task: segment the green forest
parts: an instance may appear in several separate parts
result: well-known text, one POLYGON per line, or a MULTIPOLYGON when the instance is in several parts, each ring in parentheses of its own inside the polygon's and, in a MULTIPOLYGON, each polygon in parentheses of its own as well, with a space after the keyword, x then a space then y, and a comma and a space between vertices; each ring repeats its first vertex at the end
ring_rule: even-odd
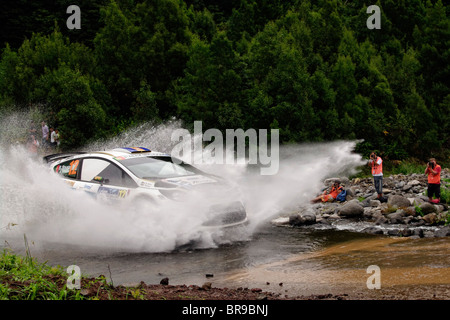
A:
POLYGON ((182 120, 188 129, 197 120, 202 120, 204 130, 210 128, 279 129, 281 143, 318 142, 345 139, 362 139, 356 150, 366 155, 372 150, 379 150, 386 159, 399 160, 414 158, 424 160, 432 156, 448 162, 450 138, 450 5, 441 0, 374 0, 370 1, 306 0, 76 0, 31 1, 21 0, 2 0, 0 6, 1 35, 0 86, 0 114, 37 108, 49 123, 59 128, 63 149, 76 149, 91 140, 109 137, 142 122, 160 123, 174 118, 182 120), (69 29, 65 23, 70 16, 65 10, 74 3, 81 9, 81 29, 69 29), (377 5, 381 10, 381 29, 369 29, 366 24, 371 14, 366 12, 369 5, 377 5))

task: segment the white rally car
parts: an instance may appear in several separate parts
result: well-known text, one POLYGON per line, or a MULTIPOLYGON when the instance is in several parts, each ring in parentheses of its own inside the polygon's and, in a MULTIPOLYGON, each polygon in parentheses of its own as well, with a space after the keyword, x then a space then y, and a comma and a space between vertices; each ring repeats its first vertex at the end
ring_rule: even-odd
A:
POLYGON ((157 205, 169 201, 183 203, 194 192, 198 195, 204 193, 204 200, 210 200, 209 195, 212 190, 218 190, 221 196, 215 197, 213 201, 207 201, 209 213, 207 221, 203 222, 202 227, 222 228, 242 225, 247 223, 247 214, 236 187, 230 184, 220 177, 206 173, 192 166, 177 159, 176 161, 168 154, 153 151, 143 147, 138 148, 118 148, 107 151, 64 153, 49 155, 44 157, 44 161, 50 165, 53 171, 60 175, 73 189, 85 191, 95 197, 110 200, 123 200, 142 205, 157 205))

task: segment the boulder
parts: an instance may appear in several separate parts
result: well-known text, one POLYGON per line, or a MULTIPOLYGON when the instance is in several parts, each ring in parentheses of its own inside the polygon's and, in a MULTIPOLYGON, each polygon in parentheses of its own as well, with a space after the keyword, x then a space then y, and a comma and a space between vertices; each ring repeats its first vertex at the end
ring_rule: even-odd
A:
POLYGON ((298 226, 309 225, 316 223, 316 217, 315 213, 311 209, 307 209, 307 210, 301 212, 297 214, 294 214, 289 217, 289 224, 294 226, 298 226))
POLYGON ((403 181, 398 182, 395 186, 397 189, 400 189, 404 187, 405 186, 405 182, 403 181))
POLYGON ((434 224, 438 221, 436 213, 430 213, 428 214, 424 216, 423 215, 423 219, 426 223, 430 224, 434 224))
POLYGON ((414 197, 412 198, 408 198, 408 199, 412 205, 416 205, 419 206, 425 202, 424 200, 418 197, 414 197))
POLYGON ((387 231, 387 234, 393 236, 399 236, 400 232, 400 230, 398 229, 391 229, 387 231))
POLYGON ((372 207, 377 207, 381 205, 381 202, 378 200, 369 200, 369 205, 372 207))
POLYGON ((450 226, 445 226, 447 227, 444 227, 436 231, 435 230, 434 236, 437 237, 443 237, 450 236, 450 226))
POLYGON ((408 182, 407 185, 415 186, 420 185, 420 182, 417 180, 412 180, 408 182))
POLYGON ((398 208, 404 207, 408 207, 411 205, 410 201, 406 197, 399 195, 390 195, 388 199, 388 204, 392 206, 396 206, 398 208))
POLYGON ((388 222, 388 219, 387 218, 383 216, 379 216, 375 221, 376 226, 377 225, 384 224, 388 222))
POLYGON ((403 186, 402 191, 406 192, 407 191, 409 190, 414 186, 407 184, 403 186))
POLYGON ((365 207, 364 208, 364 212, 363 214, 364 218, 369 219, 371 219, 373 215, 375 212, 373 208, 365 207))
POLYGON ((345 204, 340 208, 339 213, 340 216, 349 217, 358 217, 364 214, 364 207, 360 204, 358 200, 351 200, 345 204))
POLYGON ((348 196, 354 197, 356 193, 355 190, 357 189, 353 186, 351 187, 347 189, 346 188, 347 193, 347 197, 348 196))
POLYGON ((383 230, 379 228, 375 227, 368 227, 364 229, 363 228, 362 232, 370 234, 383 234, 383 230))
POLYGON ((405 229, 400 230, 399 235, 403 237, 409 237, 413 235, 413 231, 412 230, 408 228, 403 228, 405 229))
POLYGON ((436 207, 432 204, 427 202, 423 202, 419 207, 421 211, 424 215, 426 215, 430 213, 434 213, 437 212, 436 207))
POLYGON ((300 213, 300 217, 304 219, 306 225, 307 224, 312 224, 316 222, 316 216, 314 211, 311 210, 307 210, 300 213))
POLYGON ((403 210, 399 210, 395 212, 387 215, 386 217, 389 219, 389 223, 394 224, 400 224, 404 223, 403 216, 404 218, 404 212, 403 210))
POLYGON ((424 233, 423 229, 419 228, 415 228, 413 232, 413 235, 422 238, 424 237, 424 233))

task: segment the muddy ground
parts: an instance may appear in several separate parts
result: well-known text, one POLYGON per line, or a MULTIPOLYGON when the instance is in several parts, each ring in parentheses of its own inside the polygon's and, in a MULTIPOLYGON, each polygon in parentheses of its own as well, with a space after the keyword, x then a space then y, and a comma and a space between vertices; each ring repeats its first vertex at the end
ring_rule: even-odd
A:
MULTIPOLYGON (((115 286, 111 283, 107 282, 105 276, 101 276, 94 278, 82 278, 80 288, 72 290, 79 290, 80 295, 86 299, 101 300, 213 300, 251 300, 256 301, 279 300, 448 300, 450 288, 447 286, 436 286, 435 290, 424 292, 419 291, 415 292, 410 292, 406 295, 400 294, 395 290, 384 290, 383 292, 371 290, 364 292, 353 292, 337 294, 328 293, 312 295, 298 296, 290 296, 286 294, 275 293, 266 291, 262 288, 251 288, 241 287, 239 288, 215 287, 209 282, 205 282, 203 286, 191 285, 170 285, 167 278, 161 280, 161 284, 147 284, 143 282, 133 285, 121 285, 115 286)), ((10 288, 14 290, 19 290, 30 284, 17 281, 12 278, 2 278, 2 283, 7 283, 10 288)), ((65 289, 67 282, 67 277, 53 275, 47 276, 49 280, 58 285, 61 290, 65 289)), ((283 287, 282 282, 278 286, 283 287)))

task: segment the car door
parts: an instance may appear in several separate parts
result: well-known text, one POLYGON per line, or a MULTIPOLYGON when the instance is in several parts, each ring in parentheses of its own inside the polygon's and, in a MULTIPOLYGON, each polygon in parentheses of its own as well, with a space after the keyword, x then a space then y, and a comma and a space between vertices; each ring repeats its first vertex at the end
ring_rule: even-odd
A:
POLYGON ((97 158, 84 158, 81 167, 81 172, 79 182, 79 189, 82 189, 87 192, 100 199, 109 200, 125 199, 130 194, 130 190, 134 187, 134 182, 125 171, 112 162, 105 159, 97 158))

